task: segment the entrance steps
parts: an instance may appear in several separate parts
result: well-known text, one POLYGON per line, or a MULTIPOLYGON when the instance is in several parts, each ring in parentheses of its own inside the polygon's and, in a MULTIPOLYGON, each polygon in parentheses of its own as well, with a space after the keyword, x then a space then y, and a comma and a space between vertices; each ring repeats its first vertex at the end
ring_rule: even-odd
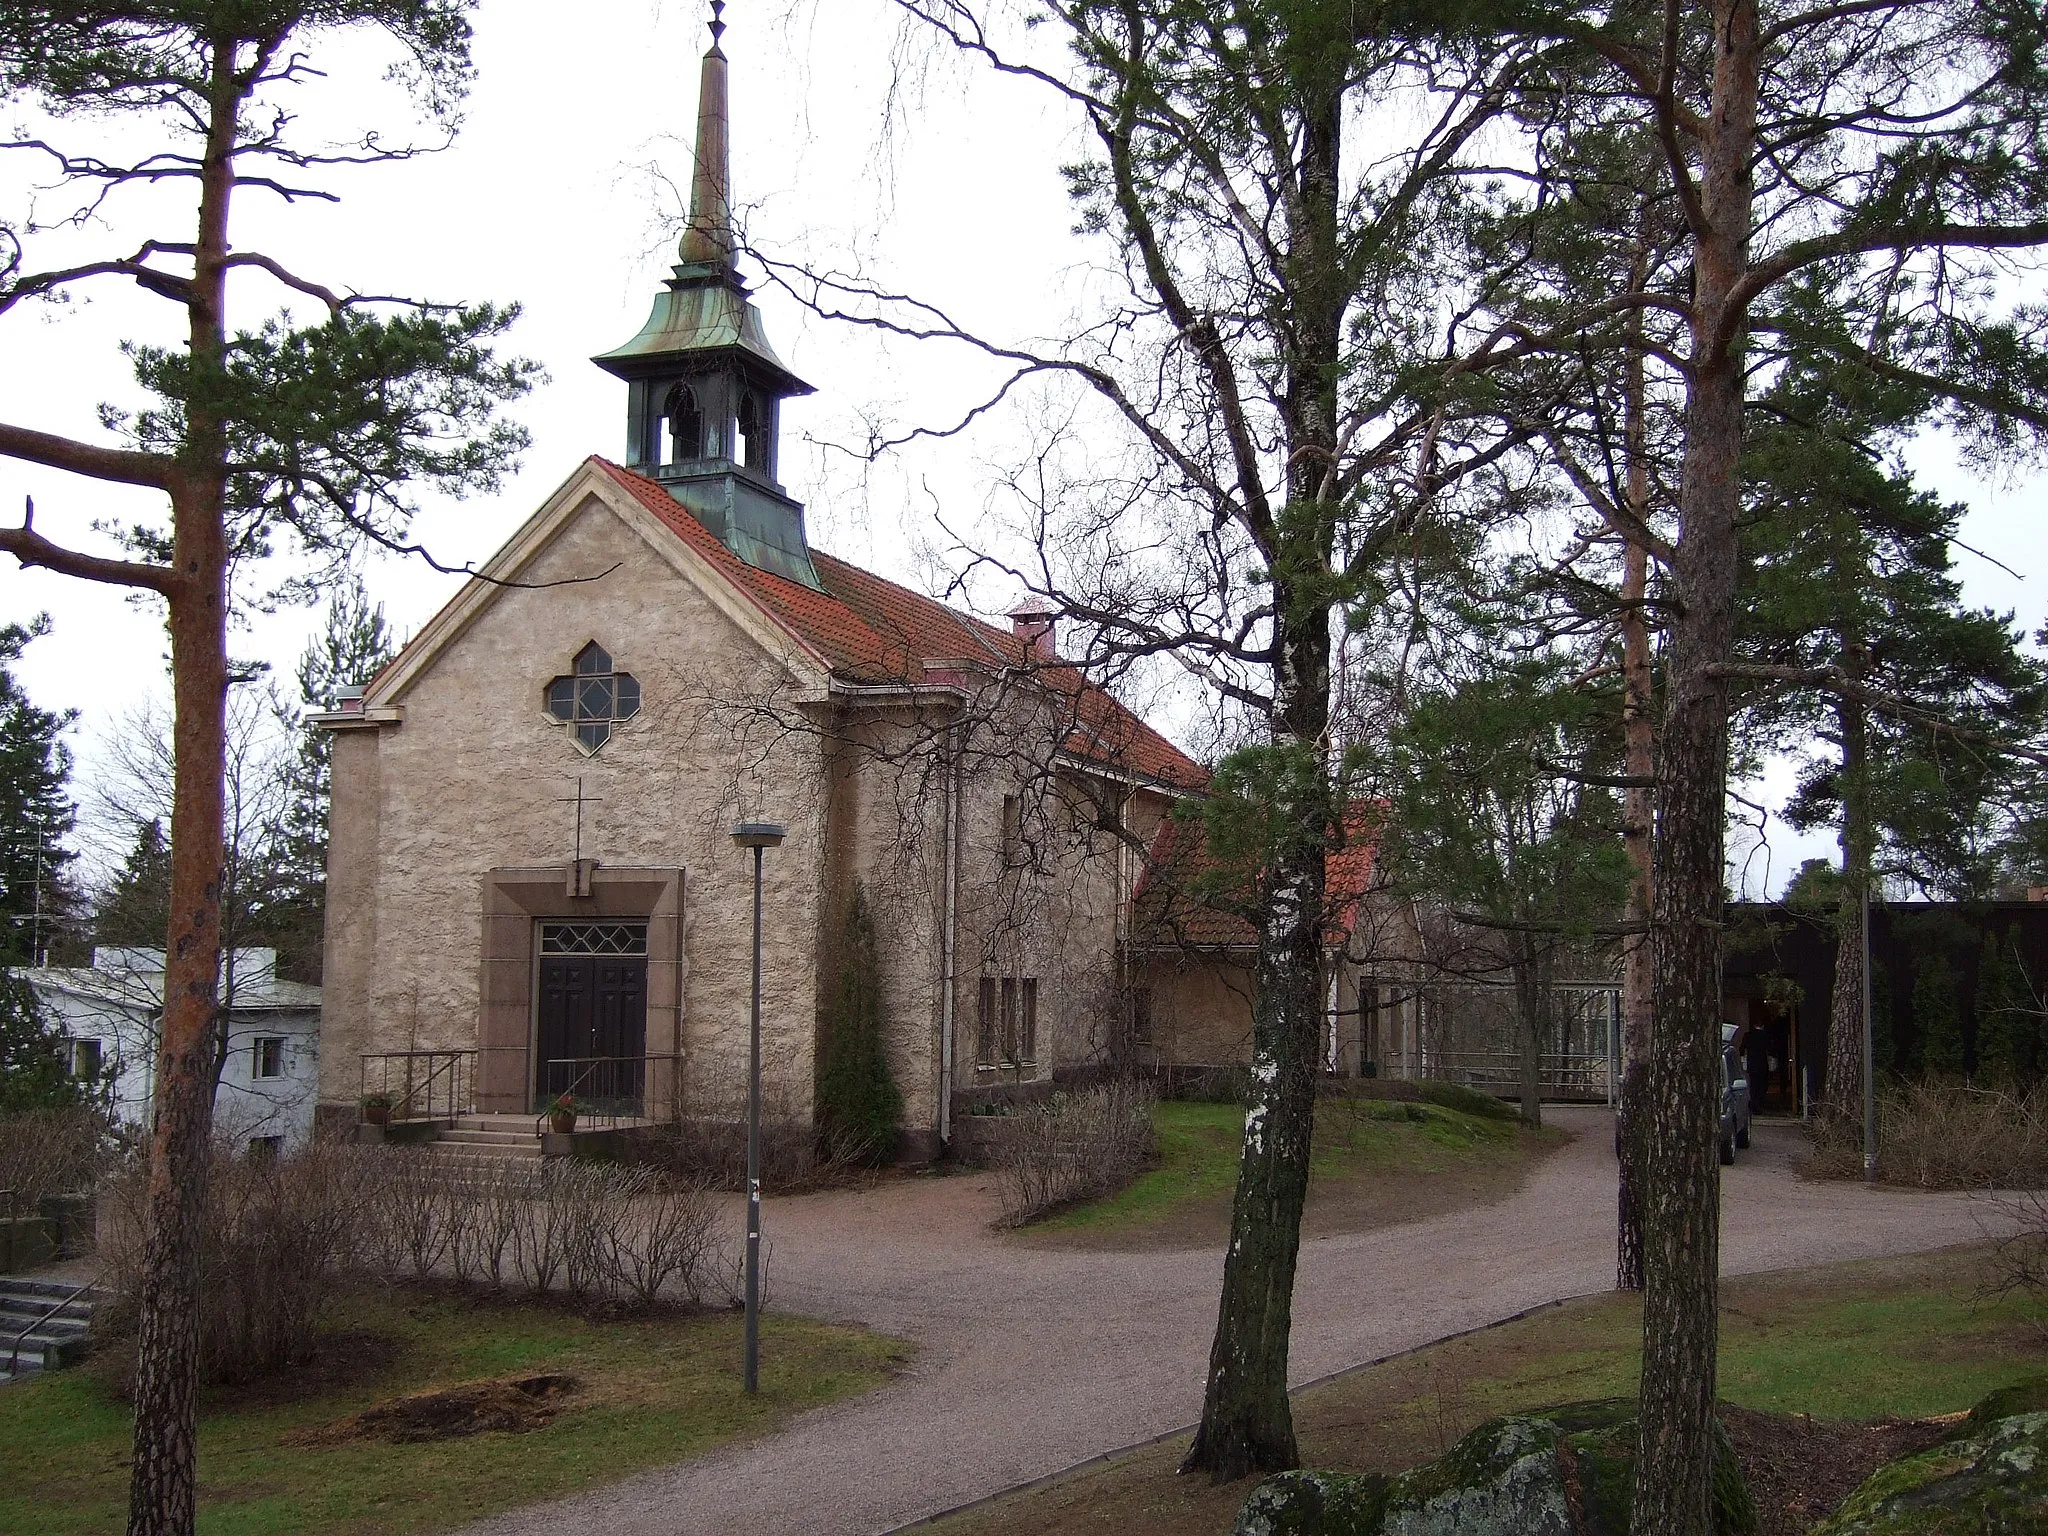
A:
POLYGON ((543 1152, 533 1116, 510 1114, 473 1114, 457 1116, 437 1130, 434 1141, 430 1144, 436 1155, 474 1160, 538 1159, 543 1152))
POLYGON ((78 1295, 76 1282, 0 1276, 0 1383, 38 1371, 62 1367, 82 1354, 97 1293, 88 1288, 78 1295))

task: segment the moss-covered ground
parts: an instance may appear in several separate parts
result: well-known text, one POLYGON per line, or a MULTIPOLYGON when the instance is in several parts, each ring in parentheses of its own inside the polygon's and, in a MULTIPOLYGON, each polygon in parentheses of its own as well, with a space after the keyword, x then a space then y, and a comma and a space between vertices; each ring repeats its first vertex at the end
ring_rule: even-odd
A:
MULTIPOLYGON (((907 1345, 857 1329, 772 1317, 764 1323, 761 1392, 751 1399, 741 1391, 741 1319, 729 1312, 596 1321, 563 1309, 396 1291, 350 1299, 335 1318, 338 1331, 318 1365, 264 1389, 214 1394, 203 1408, 199 1444, 199 1529, 203 1536, 339 1535, 388 1536, 443 1530, 479 1516, 604 1483, 774 1429, 795 1413, 881 1385, 907 1360, 907 1345), (548 1423, 523 1433, 494 1432, 408 1444, 304 1434, 396 1396, 467 1382, 542 1372, 571 1374, 578 1384, 548 1423)), ((0 1389, 0 1532, 53 1536, 119 1532, 125 1523, 130 1416, 102 1373, 88 1366, 0 1389)))

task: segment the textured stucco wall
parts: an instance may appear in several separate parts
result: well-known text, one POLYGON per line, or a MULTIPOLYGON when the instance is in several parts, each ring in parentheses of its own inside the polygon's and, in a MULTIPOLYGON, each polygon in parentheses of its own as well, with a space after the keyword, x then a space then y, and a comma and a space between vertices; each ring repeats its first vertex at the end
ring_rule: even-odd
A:
POLYGON ((771 730, 729 700, 788 690, 785 669, 604 503, 591 497, 520 576, 529 585, 502 591, 402 693, 374 700, 403 708, 403 724, 375 732, 342 732, 337 743, 329 934, 335 976, 322 1097, 349 1097, 358 1052, 476 1044, 484 883, 492 869, 565 866, 575 854, 577 778, 585 796, 581 854, 605 866, 684 870, 682 1017, 686 1102, 710 1111, 739 1102, 744 1073, 750 976, 751 860, 728 839, 735 819, 773 819, 789 825, 789 841, 766 856, 764 918, 764 1074, 773 1108, 797 1118, 810 1114, 823 794, 818 740, 771 730), (591 757, 543 709, 543 688, 593 638, 641 682, 643 709, 591 757))
MULTIPOLYGON (((764 1062, 771 1115, 810 1116, 815 1042, 825 1021, 845 901, 856 878, 870 891, 880 932, 886 1043, 911 1130, 936 1130, 940 1098, 948 751, 961 740, 955 1086, 993 1080, 975 1064, 977 983, 983 974, 1039 980, 1037 1076, 1102 1055, 1113 1016, 1119 924, 1135 865, 1127 848, 1095 827, 1096 810, 1070 770, 1049 767, 1065 726, 1014 689, 974 697, 960 733, 947 733, 958 705, 943 698, 823 697, 623 520, 593 496, 507 591, 482 608, 427 669, 371 702, 403 709, 401 725, 337 733, 323 1101, 352 1102, 361 1052, 477 1045, 481 964, 486 885, 517 869, 562 869, 575 854, 575 781, 584 779, 583 854, 610 870, 681 870, 680 985, 687 1110, 737 1113, 745 1076, 751 864, 727 836, 735 819, 772 819, 790 826, 789 841, 765 857, 764 1062), (543 688, 592 639, 642 683, 643 712, 591 758, 542 710, 543 688), (1033 831, 1031 857, 1003 852, 1003 796, 1020 797, 1033 831)), ((1145 791, 1127 806, 1130 823, 1148 834, 1167 802, 1145 791)), ((503 1005, 493 1005, 486 1039, 501 1037, 503 1005)), ((650 1050, 666 1031, 649 1009, 650 1050)), ((510 917, 497 901, 493 944, 510 917)))

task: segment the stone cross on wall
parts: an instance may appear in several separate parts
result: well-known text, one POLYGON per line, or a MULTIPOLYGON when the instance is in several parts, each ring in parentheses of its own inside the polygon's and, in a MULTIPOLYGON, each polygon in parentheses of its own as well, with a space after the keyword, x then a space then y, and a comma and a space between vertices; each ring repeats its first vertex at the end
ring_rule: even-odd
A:
POLYGON ((572 862, 567 873, 567 894, 573 897, 587 897, 591 895, 591 878, 597 863, 596 859, 586 859, 582 852, 584 810, 586 805, 602 803, 601 797, 586 795, 583 776, 576 777, 576 794, 559 798, 559 803, 575 805, 574 846, 572 862))

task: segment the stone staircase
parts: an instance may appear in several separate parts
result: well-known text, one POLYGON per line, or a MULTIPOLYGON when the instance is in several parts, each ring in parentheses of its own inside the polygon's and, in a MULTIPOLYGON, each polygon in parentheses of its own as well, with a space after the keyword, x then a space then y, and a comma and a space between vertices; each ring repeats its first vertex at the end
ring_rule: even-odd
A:
POLYGON ((41 1370, 55 1369, 73 1362, 82 1355, 96 1293, 89 1289, 74 1297, 77 1282, 0 1276, 0 1383, 41 1370))
POLYGON ((514 1114, 473 1114, 457 1116, 437 1130, 430 1146, 436 1156, 474 1161, 493 1161, 539 1159, 542 1154, 541 1142, 535 1131, 535 1116, 514 1114))

